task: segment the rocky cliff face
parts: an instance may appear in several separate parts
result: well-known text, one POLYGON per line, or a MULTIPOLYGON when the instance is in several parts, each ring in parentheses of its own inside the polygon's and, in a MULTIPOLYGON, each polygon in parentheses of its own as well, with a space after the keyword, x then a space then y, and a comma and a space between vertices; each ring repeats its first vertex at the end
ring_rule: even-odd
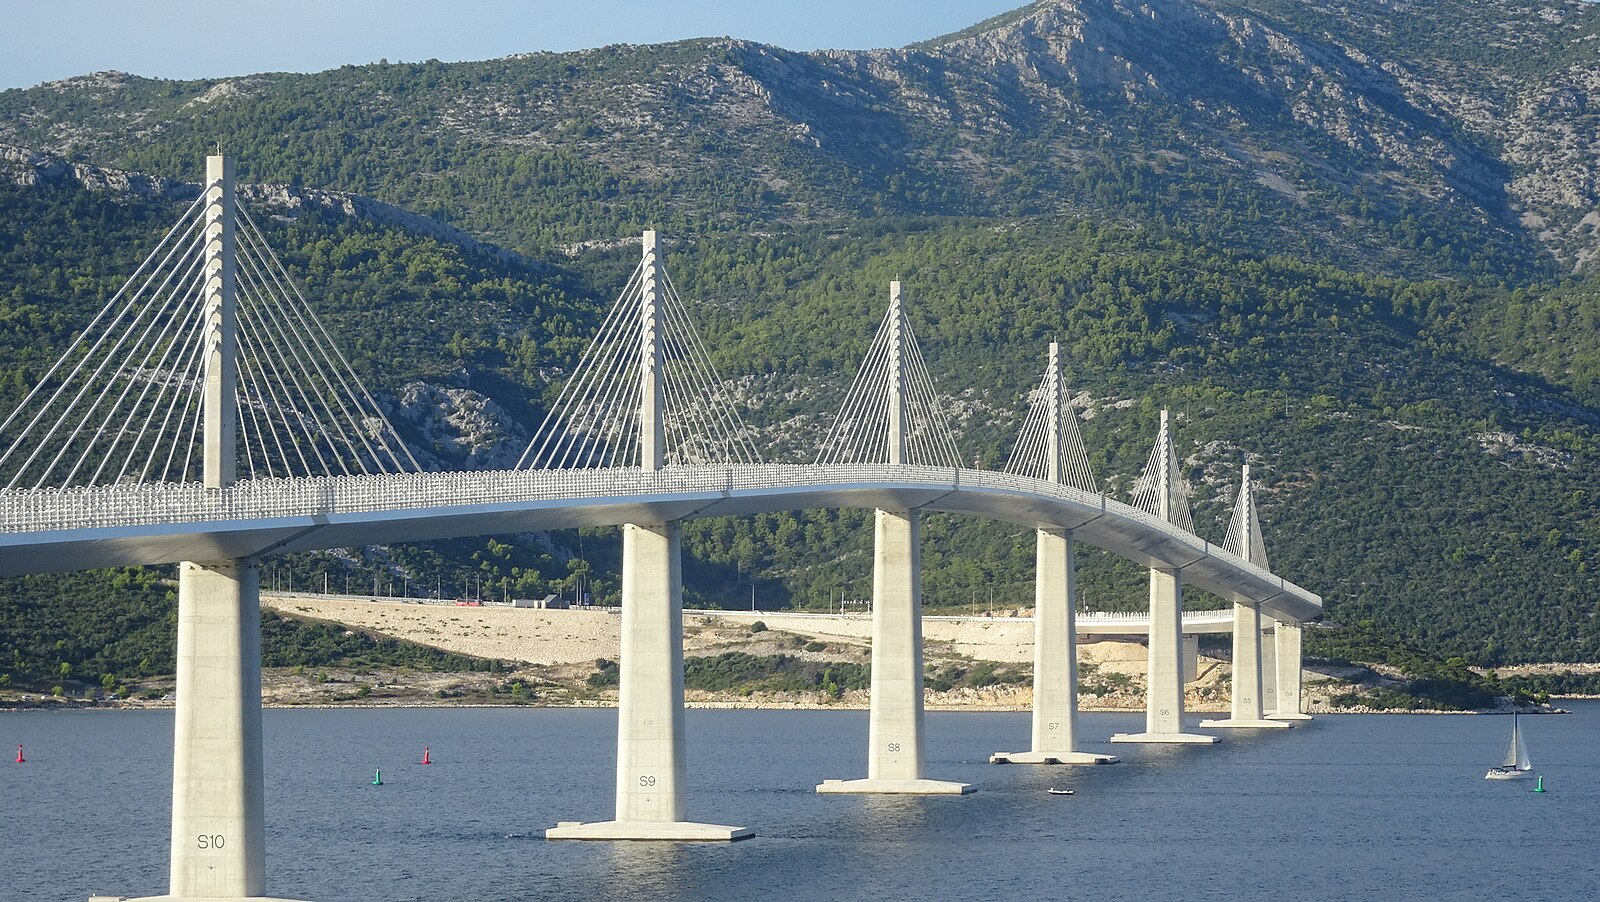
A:
MULTIPOLYGON (((467 249, 505 258, 510 253, 481 243, 466 232, 395 205, 360 195, 300 186, 243 183, 237 189, 240 197, 252 206, 276 215, 294 215, 298 211, 310 208, 393 227, 467 249)), ((89 190, 189 201, 199 194, 201 185, 139 172, 121 170, 65 160, 55 155, 0 142, 0 179, 24 186, 47 184, 73 184, 89 190)))
POLYGON ((198 195, 200 186, 141 173, 104 168, 62 159, 53 155, 9 144, 0 144, 0 178, 23 186, 60 183, 74 184, 93 191, 105 191, 175 199, 191 199, 198 195))
POLYGON ((509 469, 515 466, 529 439, 527 433, 504 408, 481 393, 469 389, 413 382, 402 387, 393 419, 407 433, 415 455, 424 469, 509 469))
MULTIPOLYGON (((1439 3, 1351 3, 1321 20, 1274 15, 1281 4, 1198 0, 1048 0, 982 29, 912 49, 820 55, 824 64, 859 81, 854 92, 888 98, 904 121, 923 131, 920 153, 930 165, 955 172, 977 170, 996 180, 1014 161, 1015 140, 1033 141, 1039 158, 1070 170, 1076 159, 1111 146, 1140 155, 1164 156, 1270 189, 1284 202, 1314 212, 1316 192, 1355 195, 1379 205, 1399 194, 1514 234, 1521 228, 1569 267, 1593 263, 1600 240, 1600 7, 1575 0, 1538 6, 1512 2, 1482 2, 1470 17, 1439 3), (1491 52, 1495 42, 1512 41, 1507 62, 1523 56, 1526 66, 1469 65, 1421 42, 1409 45, 1382 38, 1404 29, 1428 28, 1432 18, 1442 30, 1458 25, 1461 44, 1491 52), (1393 21, 1366 21, 1376 11, 1393 21)), ((770 72, 760 51, 749 69, 770 72)))

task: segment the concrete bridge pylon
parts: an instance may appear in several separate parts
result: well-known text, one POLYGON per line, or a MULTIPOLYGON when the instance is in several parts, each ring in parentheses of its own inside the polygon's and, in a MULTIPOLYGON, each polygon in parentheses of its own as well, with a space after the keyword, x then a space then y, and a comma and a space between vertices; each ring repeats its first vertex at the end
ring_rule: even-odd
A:
MULTIPOLYGON (((990 763, 1098 765, 1117 762, 1116 756, 1077 750, 1078 681, 1075 562, 1071 530, 1038 529, 1036 537, 1036 583, 1033 706, 1030 750, 1025 752, 996 752, 990 756, 990 763)), ((1066 482, 1067 471, 1074 469, 1065 458, 1082 459, 1079 480, 1091 483, 1077 487, 1094 490, 1072 411, 1065 403, 1065 389, 1060 375, 1059 344, 1050 342, 1046 373, 1035 401, 1042 427, 1043 477, 1054 483, 1066 482)))
MULTIPOLYGON (((864 779, 823 781, 815 790, 824 794, 916 794, 959 795, 973 791, 969 784, 924 778, 924 723, 920 523, 917 510, 876 510, 868 758, 868 776, 864 779)), ((887 464, 907 464, 909 422, 905 373, 903 316, 900 281, 890 282, 890 304, 885 326, 889 329, 886 366, 887 464)))
MULTIPOLYGON (((602 822, 562 822, 546 831, 546 839, 611 840, 729 841, 753 836, 749 828, 690 822, 687 818, 687 769, 685 741, 681 551, 679 522, 623 525, 621 639, 615 820, 602 822)), ((640 464, 644 471, 657 471, 666 464, 664 365, 661 343, 664 313, 660 290, 662 275, 656 232, 645 231, 642 243, 641 301, 638 320, 640 401, 638 413, 640 464)))
MULTIPOLYGON (((1264 688, 1262 666, 1262 617, 1259 605, 1235 602, 1234 617, 1230 718, 1202 720, 1201 728, 1285 728, 1291 725, 1283 720, 1267 720, 1264 715, 1264 688)), ((1260 529, 1254 503, 1249 463, 1242 467, 1241 488, 1230 527, 1228 543, 1247 561, 1266 568, 1265 554, 1261 552, 1260 529)))
MULTIPOLYGON (((163 900, 267 900, 261 698, 259 569, 255 558, 181 563, 179 573, 169 895, 149 898, 163 900)), ((203 482, 207 490, 225 490, 237 479, 237 372, 236 203, 233 160, 220 154, 207 157, 204 206, 204 328, 199 335, 206 364, 202 390, 203 482)))
MULTIPOLYGON (((1150 571, 1150 583, 1146 727, 1142 733, 1112 735, 1113 743, 1205 744, 1218 743, 1218 736, 1183 732, 1184 678, 1181 656, 1184 644, 1182 630, 1182 586, 1181 567, 1153 567, 1150 571)), ((1162 410, 1157 442, 1144 476, 1146 492, 1154 492, 1155 513, 1164 521, 1192 526, 1177 469, 1167 410, 1162 410)))

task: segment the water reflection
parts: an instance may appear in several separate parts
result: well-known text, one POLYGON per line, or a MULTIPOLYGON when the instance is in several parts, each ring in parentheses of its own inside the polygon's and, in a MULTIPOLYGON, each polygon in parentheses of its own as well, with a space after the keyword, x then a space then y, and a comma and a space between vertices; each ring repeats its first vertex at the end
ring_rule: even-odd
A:
POLYGON ((656 842, 600 842, 599 862, 606 877, 606 886, 612 898, 651 896, 670 898, 689 898, 689 872, 704 844, 656 842))
POLYGON ((858 806, 857 813, 860 829, 867 834, 881 840, 924 827, 928 822, 928 804, 949 801, 959 801, 961 797, 942 798, 875 794, 862 796, 854 800, 858 806))

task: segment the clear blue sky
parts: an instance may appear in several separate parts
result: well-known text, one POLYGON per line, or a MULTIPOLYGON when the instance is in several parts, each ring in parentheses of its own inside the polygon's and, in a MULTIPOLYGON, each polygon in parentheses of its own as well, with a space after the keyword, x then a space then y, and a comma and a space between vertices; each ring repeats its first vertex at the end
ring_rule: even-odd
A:
POLYGON ((474 60, 542 50, 573 50, 615 43, 646 43, 722 35, 758 40, 796 50, 894 47, 957 30, 1004 11, 1026 5, 1028 0, 716 0, 574 0, 565 3, 548 0, 105 0, 18 0, 4 4, 0 27, 0 89, 26 86, 112 68, 144 76, 188 79, 276 71, 312 71, 377 61, 474 60))

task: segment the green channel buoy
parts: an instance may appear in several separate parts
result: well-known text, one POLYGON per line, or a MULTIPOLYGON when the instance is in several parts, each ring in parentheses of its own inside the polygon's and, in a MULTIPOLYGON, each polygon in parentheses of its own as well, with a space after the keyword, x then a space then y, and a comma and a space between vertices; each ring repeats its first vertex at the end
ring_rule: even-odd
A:
POLYGON ((1533 792, 1539 793, 1543 793, 1547 791, 1544 786, 1542 774, 1537 777, 1537 782, 1533 792))
POLYGON ((375 770, 375 775, 371 785, 378 786, 384 785, 381 776, 381 769, 375 770))

